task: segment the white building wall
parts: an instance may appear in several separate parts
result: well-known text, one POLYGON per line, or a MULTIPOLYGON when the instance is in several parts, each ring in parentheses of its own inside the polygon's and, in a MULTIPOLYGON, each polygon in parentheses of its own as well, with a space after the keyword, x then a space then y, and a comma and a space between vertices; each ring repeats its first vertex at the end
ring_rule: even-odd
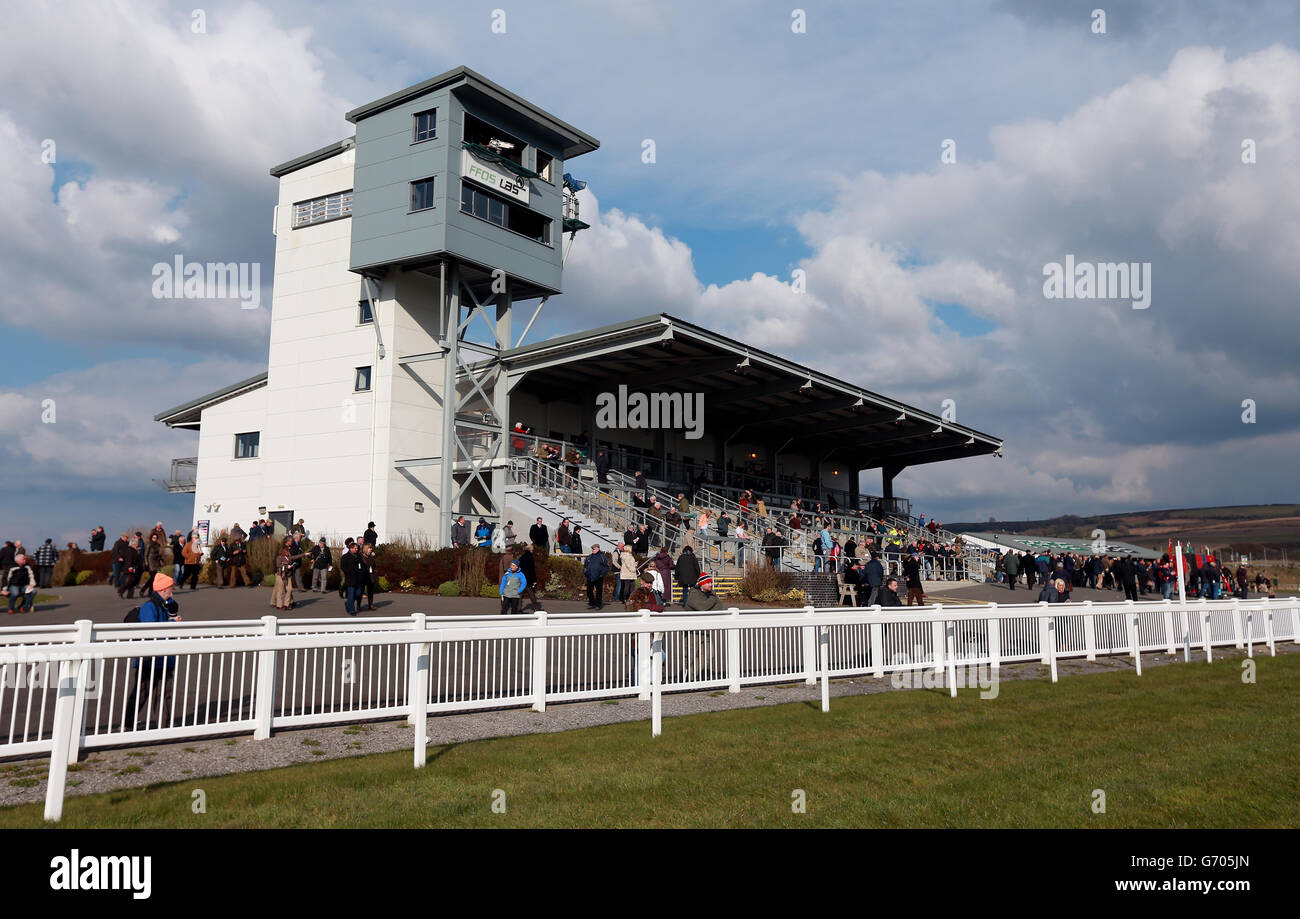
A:
POLYGON ((235 434, 262 430, 266 414, 266 388, 258 388, 203 410, 198 449, 198 466, 193 524, 205 519, 210 521, 211 538, 238 523, 247 531, 262 504, 263 461, 260 456, 253 458, 235 459, 235 434), (220 505, 212 510, 207 509, 212 505, 220 505))
POLYGON ((350 150, 288 174, 281 178, 264 428, 262 436, 263 492, 261 503, 271 510, 292 510, 294 519, 304 518, 313 535, 358 536, 372 518, 381 526, 377 497, 383 490, 371 444, 381 436, 382 413, 375 410, 384 395, 374 327, 360 324, 361 278, 349 271, 351 218, 294 229, 291 224, 294 203, 347 190, 353 186, 353 154, 350 150), (357 366, 372 367, 371 392, 353 391, 357 366))

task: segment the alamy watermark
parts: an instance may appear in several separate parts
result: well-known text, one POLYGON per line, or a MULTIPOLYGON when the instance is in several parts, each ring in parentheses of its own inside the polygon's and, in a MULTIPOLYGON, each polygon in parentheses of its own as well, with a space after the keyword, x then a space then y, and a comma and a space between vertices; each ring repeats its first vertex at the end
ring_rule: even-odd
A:
POLYGON ((703 433, 704 393, 657 392, 648 394, 639 392, 629 393, 627 385, 619 385, 617 393, 603 392, 596 396, 596 427, 604 429, 657 429, 662 428, 685 429, 685 439, 700 439, 703 433))
MULTIPOLYGON (((930 689, 947 688, 948 666, 942 665, 936 669, 934 662, 926 662, 924 648, 916 647, 914 658, 901 650, 891 657, 891 665, 900 668, 913 663, 929 665, 896 670, 890 675, 891 685, 896 689, 930 689)), ((959 663, 953 667, 953 680, 957 689, 980 689, 980 699, 990 700, 998 698, 999 692, 999 671, 987 663, 959 663)), ((963 656, 969 659, 980 655, 982 649, 973 645, 967 647, 963 656)))
POLYGON ((260 263, 237 262, 219 263, 186 262, 182 255, 176 254, 172 263, 159 262, 154 265, 152 271, 153 278, 152 295, 157 299, 218 299, 235 298, 241 300, 241 308, 251 310, 260 308, 260 263))
POLYGON ((1110 262, 1104 263, 1076 262, 1073 254, 1066 254, 1064 265, 1058 262, 1047 262, 1042 269, 1044 277, 1043 292, 1046 299, 1130 299, 1134 310, 1150 307, 1152 290, 1152 267, 1150 262, 1110 262))

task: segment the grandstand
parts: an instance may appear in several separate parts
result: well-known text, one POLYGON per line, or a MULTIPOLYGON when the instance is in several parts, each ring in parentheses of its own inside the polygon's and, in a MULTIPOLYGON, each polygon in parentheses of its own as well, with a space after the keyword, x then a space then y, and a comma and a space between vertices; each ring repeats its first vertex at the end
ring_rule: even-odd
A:
MULTIPOLYGON (((999 452, 1001 440, 664 313, 533 343, 523 343, 549 300, 559 293, 565 253, 584 228, 569 162, 600 147, 594 138, 463 66, 348 112, 355 135, 272 168, 281 186, 275 219, 276 257, 267 372, 160 413, 156 421, 199 433, 198 456, 174 459, 170 491, 194 493, 196 528, 212 536, 241 522, 270 517, 279 531, 303 517, 313 534, 342 539, 374 521, 383 539, 406 536, 444 546, 459 515, 500 525, 513 519, 521 536, 538 515, 554 527, 566 516, 611 546, 629 523, 646 523, 677 547, 704 513, 752 527, 753 538, 696 539, 707 564, 721 573, 760 557, 758 544, 772 527, 778 565, 809 572, 818 564, 807 539, 814 515, 832 516, 837 536, 897 550, 914 540, 955 543, 954 534, 923 531, 892 484, 903 468, 999 452), (763 499, 769 514, 741 513, 745 489, 763 499), (674 526, 653 505, 675 505, 684 492, 683 519, 674 526), (639 398, 668 412, 658 419, 625 410, 639 398), (860 493, 860 474, 880 470, 880 494, 860 493), (521 332, 513 323, 514 306, 536 301, 521 332), (600 406, 617 398, 621 411, 603 415, 600 406), (795 499, 804 502, 797 521, 789 512, 795 499)), ((966 577, 977 567, 974 555, 951 572, 966 577)))

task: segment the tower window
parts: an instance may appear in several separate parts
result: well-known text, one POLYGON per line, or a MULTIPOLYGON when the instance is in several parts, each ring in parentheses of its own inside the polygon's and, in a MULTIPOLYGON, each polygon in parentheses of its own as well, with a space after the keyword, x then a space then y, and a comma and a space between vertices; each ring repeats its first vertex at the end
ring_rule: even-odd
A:
POLYGON ((369 300, 359 300, 359 317, 358 324, 365 324, 372 323, 374 320, 369 300))
POLYGON ((297 228, 313 224, 351 216, 353 194, 352 190, 295 203, 293 207, 293 227, 297 228))
POLYGON ((544 181, 553 182, 552 174, 553 160, 552 156, 540 150, 536 150, 536 168, 535 170, 544 181))
POLYGON ((433 109, 418 113, 413 116, 413 143, 418 143, 436 138, 436 123, 437 109, 433 109))
POLYGON ((553 221, 520 204, 512 203, 478 188, 467 182, 462 182, 461 211, 546 245, 551 245, 551 226, 553 221))
POLYGON ((432 177, 411 183, 411 205, 410 209, 412 213, 433 208, 435 204, 434 191, 435 179, 432 177))
POLYGON ((235 434, 235 458, 257 458, 260 439, 260 431, 235 434))
POLYGON ((359 392, 369 391, 371 388, 371 366, 356 367, 354 391, 359 392))

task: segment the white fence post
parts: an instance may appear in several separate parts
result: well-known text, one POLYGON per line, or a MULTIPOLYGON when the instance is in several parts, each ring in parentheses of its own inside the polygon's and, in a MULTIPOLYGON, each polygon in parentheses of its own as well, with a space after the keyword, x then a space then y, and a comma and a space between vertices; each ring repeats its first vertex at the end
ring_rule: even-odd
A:
POLYGON ((1207 662, 1212 662, 1212 636, 1211 611, 1207 600, 1202 596, 1200 603, 1204 611, 1203 622, 1202 624, 1204 648, 1207 662))
MULTIPOLYGON (((741 630, 737 628, 726 629, 728 690, 732 693, 738 693, 741 688, 741 655, 740 638, 741 630)), ((733 620, 739 621, 741 611, 736 607, 731 607, 729 612, 733 620)))
MULTIPOLYGON (((636 633, 638 699, 649 700, 651 696, 651 687, 652 649, 651 635, 647 624, 647 631, 636 633)), ((649 609, 641 610, 641 618, 648 624, 651 619, 651 613, 649 609)))
MULTIPOLYGON (((957 694, 956 669, 955 626, 955 621, 948 619, 945 623, 946 641, 946 656, 948 663, 948 679, 950 691, 950 697, 956 698, 957 694)), ((941 604, 937 606, 941 608, 941 604)))
POLYGON ((1134 601, 1130 600, 1125 600, 1126 609, 1125 613, 1126 627, 1132 629, 1128 636, 1131 655, 1137 660, 1140 656, 1140 636, 1136 632, 1137 615, 1134 610, 1134 601))
MULTIPOLYGON (((1245 612, 1246 618, 1246 632, 1245 639, 1247 654, 1248 658, 1253 658, 1253 610, 1249 606, 1245 612)), ((1239 609, 1234 612, 1240 613, 1239 609)), ((1237 601, 1234 598, 1234 605, 1237 601)))
MULTIPOLYGON (((883 678, 886 666, 882 624, 877 619, 869 624, 872 673, 876 678, 883 678)), ((874 617, 879 617, 882 607, 877 604, 870 608, 874 617)))
POLYGON ((1085 600, 1084 604, 1085 610, 1083 619, 1086 660, 1091 661, 1096 661, 1096 640, 1095 617, 1092 600, 1085 600))
MULTIPOLYGON (((273 649, 258 651, 257 668, 257 688, 254 713, 255 724, 254 739, 268 739, 272 730, 277 651, 273 649)), ((278 622, 275 616, 267 615, 261 617, 263 624, 263 636, 272 637, 278 633, 278 622)))
POLYGON ((823 712, 829 712, 829 671, 830 667, 829 654, 830 635, 828 626, 820 626, 819 631, 820 662, 821 699, 823 712))
MULTIPOLYGON (((992 674, 995 680, 1000 672, 1000 659, 1001 655, 1000 638, 1000 619, 995 615, 988 618, 988 640, 990 665, 992 674)), ((996 612, 997 603, 990 603, 991 610, 996 612)))
MULTIPOLYGON (((408 660, 408 676, 407 683, 408 701, 414 699, 417 694, 416 682, 417 678, 417 646, 413 644, 409 647, 408 660)), ((425 628, 425 614, 411 614, 412 629, 419 631, 425 628)), ((417 720, 413 706, 407 717, 407 723, 414 725, 417 720)))
MULTIPOLYGON (((411 688, 410 708, 414 727, 414 747, 413 751, 414 767, 418 769, 425 767, 427 752, 427 727, 428 709, 427 705, 431 664, 431 643, 417 642, 410 645, 410 654, 411 668, 414 675, 411 688)), ((418 623, 418 629, 424 631, 426 615, 417 613, 414 617, 418 623)))
MULTIPOLYGON (((802 628, 805 683, 811 685, 815 684, 817 680, 817 656, 815 628, 812 624, 802 628)), ((803 608, 805 614, 810 621, 814 616, 814 607, 808 606, 803 608)))
POLYGON ((944 678, 945 656, 945 643, 946 639, 943 621, 936 620, 931 623, 932 639, 932 659, 936 681, 941 685, 944 678))
MULTIPOLYGON (((1135 661, 1136 675, 1142 676, 1141 642, 1139 613, 1135 610, 1131 610, 1131 626, 1130 638, 1132 650, 1135 661)), ((1132 601, 1129 601, 1131 607, 1132 601)))
POLYGON ((1266 629, 1266 640, 1271 656, 1276 656, 1274 628, 1274 620, 1273 611, 1269 603, 1268 597, 1264 597, 1261 602, 1263 606, 1263 613, 1266 629))
POLYGON ((1243 648, 1243 638, 1241 630, 1241 625, 1239 600, 1236 596, 1231 599, 1232 609, 1232 615, 1234 638, 1234 644, 1237 649, 1243 648))
POLYGON ((1172 656, 1176 654, 1177 648, 1176 626, 1174 620, 1173 608, 1171 599, 1164 599, 1163 602, 1165 609, 1164 614, 1165 628, 1167 636, 1167 653, 1172 656))
POLYGON ((1058 673, 1056 647, 1055 616, 1049 614, 1044 621, 1044 634, 1052 683, 1058 683, 1058 673))
POLYGON ((47 784, 44 817, 45 821, 59 821, 62 816, 68 764, 68 752, 74 731, 73 711, 77 689, 76 674, 82 662, 60 661, 52 740, 51 760, 47 784))
POLYGON ((662 672, 664 653, 664 632, 657 632, 653 634, 652 653, 652 671, 651 675, 652 691, 652 737, 659 737, 662 732, 662 672))
MULTIPOLYGON (((532 638, 532 661, 531 665, 533 688, 533 710, 537 712, 545 712, 546 708, 547 667, 547 637, 545 633, 532 638)), ((539 627, 545 628, 549 618, 545 611, 539 609, 536 613, 539 627)))
MULTIPOLYGON (((74 728, 69 748, 67 761, 69 765, 75 764, 79 758, 79 754, 85 731, 85 722, 88 714, 85 704, 87 691, 95 661, 89 658, 77 663, 78 671, 73 708, 72 723, 74 728)), ((75 642, 79 644, 89 644, 93 642, 93 620, 77 620, 75 624, 77 631, 75 642)), ((96 688, 102 690, 102 685, 96 688)))
POLYGON ((1037 618, 1040 653, 1040 663, 1047 666, 1049 663, 1047 647, 1047 629, 1045 616, 1049 605, 1046 601, 1038 601, 1037 605, 1041 608, 1037 618))

